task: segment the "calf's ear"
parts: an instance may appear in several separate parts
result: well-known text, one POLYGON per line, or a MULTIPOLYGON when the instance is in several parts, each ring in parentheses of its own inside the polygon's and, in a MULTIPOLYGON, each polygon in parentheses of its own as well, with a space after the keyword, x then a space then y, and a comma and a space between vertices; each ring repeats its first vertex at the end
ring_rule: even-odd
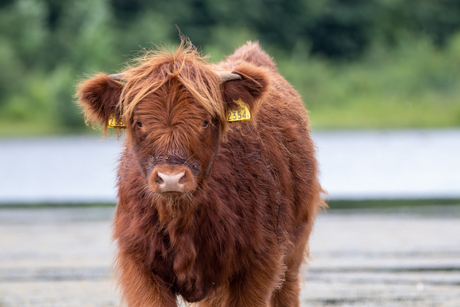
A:
POLYGON ((104 131, 105 133, 111 116, 115 116, 116 121, 121 121, 122 114, 119 105, 120 96, 124 86, 106 74, 100 73, 90 79, 82 81, 77 87, 77 92, 76 97, 78 97, 77 104, 82 107, 86 123, 91 122, 93 126, 96 124, 104 127, 104 131))
POLYGON ((241 76, 241 79, 226 81, 222 84, 223 90, 223 95, 226 111, 228 111, 238 107, 237 101, 243 102, 248 108, 251 113, 251 116, 254 116, 264 95, 268 92, 269 84, 269 72, 264 68, 255 66, 249 63, 241 63, 232 73, 241 76))

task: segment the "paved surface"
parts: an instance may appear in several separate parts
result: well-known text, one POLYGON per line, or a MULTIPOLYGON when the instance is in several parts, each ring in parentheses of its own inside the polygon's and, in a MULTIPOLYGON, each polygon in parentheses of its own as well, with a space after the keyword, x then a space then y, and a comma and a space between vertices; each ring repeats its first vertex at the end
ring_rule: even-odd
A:
MULTIPOLYGON (((317 222, 311 242, 312 260, 307 272, 301 298, 303 306, 446 306, 451 307, 460 306, 460 206, 439 206, 433 207, 361 210, 334 210, 322 214, 317 222)), ((40 306, 119 306, 119 297, 113 286, 110 266, 114 248, 110 241, 112 208, 74 208, 38 209, 0 209, 0 307, 40 306)))
MULTIPOLYGON (((454 130, 413 130, 391 131, 337 132, 316 132, 313 136, 317 145, 321 172, 321 181, 323 186, 329 193, 331 199, 443 198, 460 198, 460 129, 454 130)), ((0 139, 0 203, 32 203, 49 202, 53 203, 72 202, 115 202, 115 169, 120 150, 121 141, 117 142, 114 137, 102 141, 95 136, 34 139, 0 139)))

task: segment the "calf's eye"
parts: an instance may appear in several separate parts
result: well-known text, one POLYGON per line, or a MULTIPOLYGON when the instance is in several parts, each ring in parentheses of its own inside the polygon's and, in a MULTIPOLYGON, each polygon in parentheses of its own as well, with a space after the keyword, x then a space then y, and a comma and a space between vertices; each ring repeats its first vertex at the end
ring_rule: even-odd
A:
POLYGON ((205 128, 209 125, 209 121, 208 120, 204 120, 206 121, 203 121, 203 127, 205 128))
POLYGON ((136 121, 136 125, 139 127, 142 127, 142 123, 140 121, 136 121))

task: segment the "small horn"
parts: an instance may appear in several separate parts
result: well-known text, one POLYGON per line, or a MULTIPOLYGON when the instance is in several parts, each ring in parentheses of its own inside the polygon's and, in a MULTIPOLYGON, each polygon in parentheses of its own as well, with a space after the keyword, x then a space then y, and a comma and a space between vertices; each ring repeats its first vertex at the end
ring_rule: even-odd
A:
POLYGON ((232 80, 240 80, 243 78, 239 75, 234 73, 226 72, 217 72, 218 76, 219 75, 221 83, 222 82, 224 82, 232 80))
POLYGON ((125 81, 125 79, 126 79, 128 75, 125 73, 121 73, 117 74, 113 74, 109 75, 109 77, 117 81, 125 81))

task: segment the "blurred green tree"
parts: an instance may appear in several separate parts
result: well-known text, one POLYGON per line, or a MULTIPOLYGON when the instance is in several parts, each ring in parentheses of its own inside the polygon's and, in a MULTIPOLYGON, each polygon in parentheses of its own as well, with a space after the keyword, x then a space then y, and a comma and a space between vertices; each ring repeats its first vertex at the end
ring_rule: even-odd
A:
MULTIPOLYGON (((371 98, 370 106, 379 106, 378 100, 390 90, 407 99, 410 95, 424 101, 431 96, 437 103, 426 102, 425 106, 443 105, 447 114, 443 120, 450 125, 460 124, 460 114, 457 115, 459 76, 451 69, 459 57, 454 55, 460 31, 460 2, 456 0, 238 0, 231 1, 193 0, 146 1, 142 0, 0 0, 0 119, 6 129, 0 131, 39 131, 80 131, 84 124, 71 96, 78 79, 98 71, 115 72, 122 70, 123 63, 140 51, 151 48, 153 43, 179 43, 178 27, 198 47, 213 55, 213 60, 219 60, 247 40, 258 40, 277 60, 281 70, 306 98, 313 109, 331 113, 337 108, 346 108, 350 118, 359 117, 366 102, 365 96, 357 99, 356 91, 371 98), (372 74, 376 66, 382 71, 380 75, 372 74)), ((427 125, 440 125, 442 121, 420 120, 427 125)), ((411 123, 418 122, 415 116, 411 123)), ((341 121, 334 118, 334 124, 341 121)))

